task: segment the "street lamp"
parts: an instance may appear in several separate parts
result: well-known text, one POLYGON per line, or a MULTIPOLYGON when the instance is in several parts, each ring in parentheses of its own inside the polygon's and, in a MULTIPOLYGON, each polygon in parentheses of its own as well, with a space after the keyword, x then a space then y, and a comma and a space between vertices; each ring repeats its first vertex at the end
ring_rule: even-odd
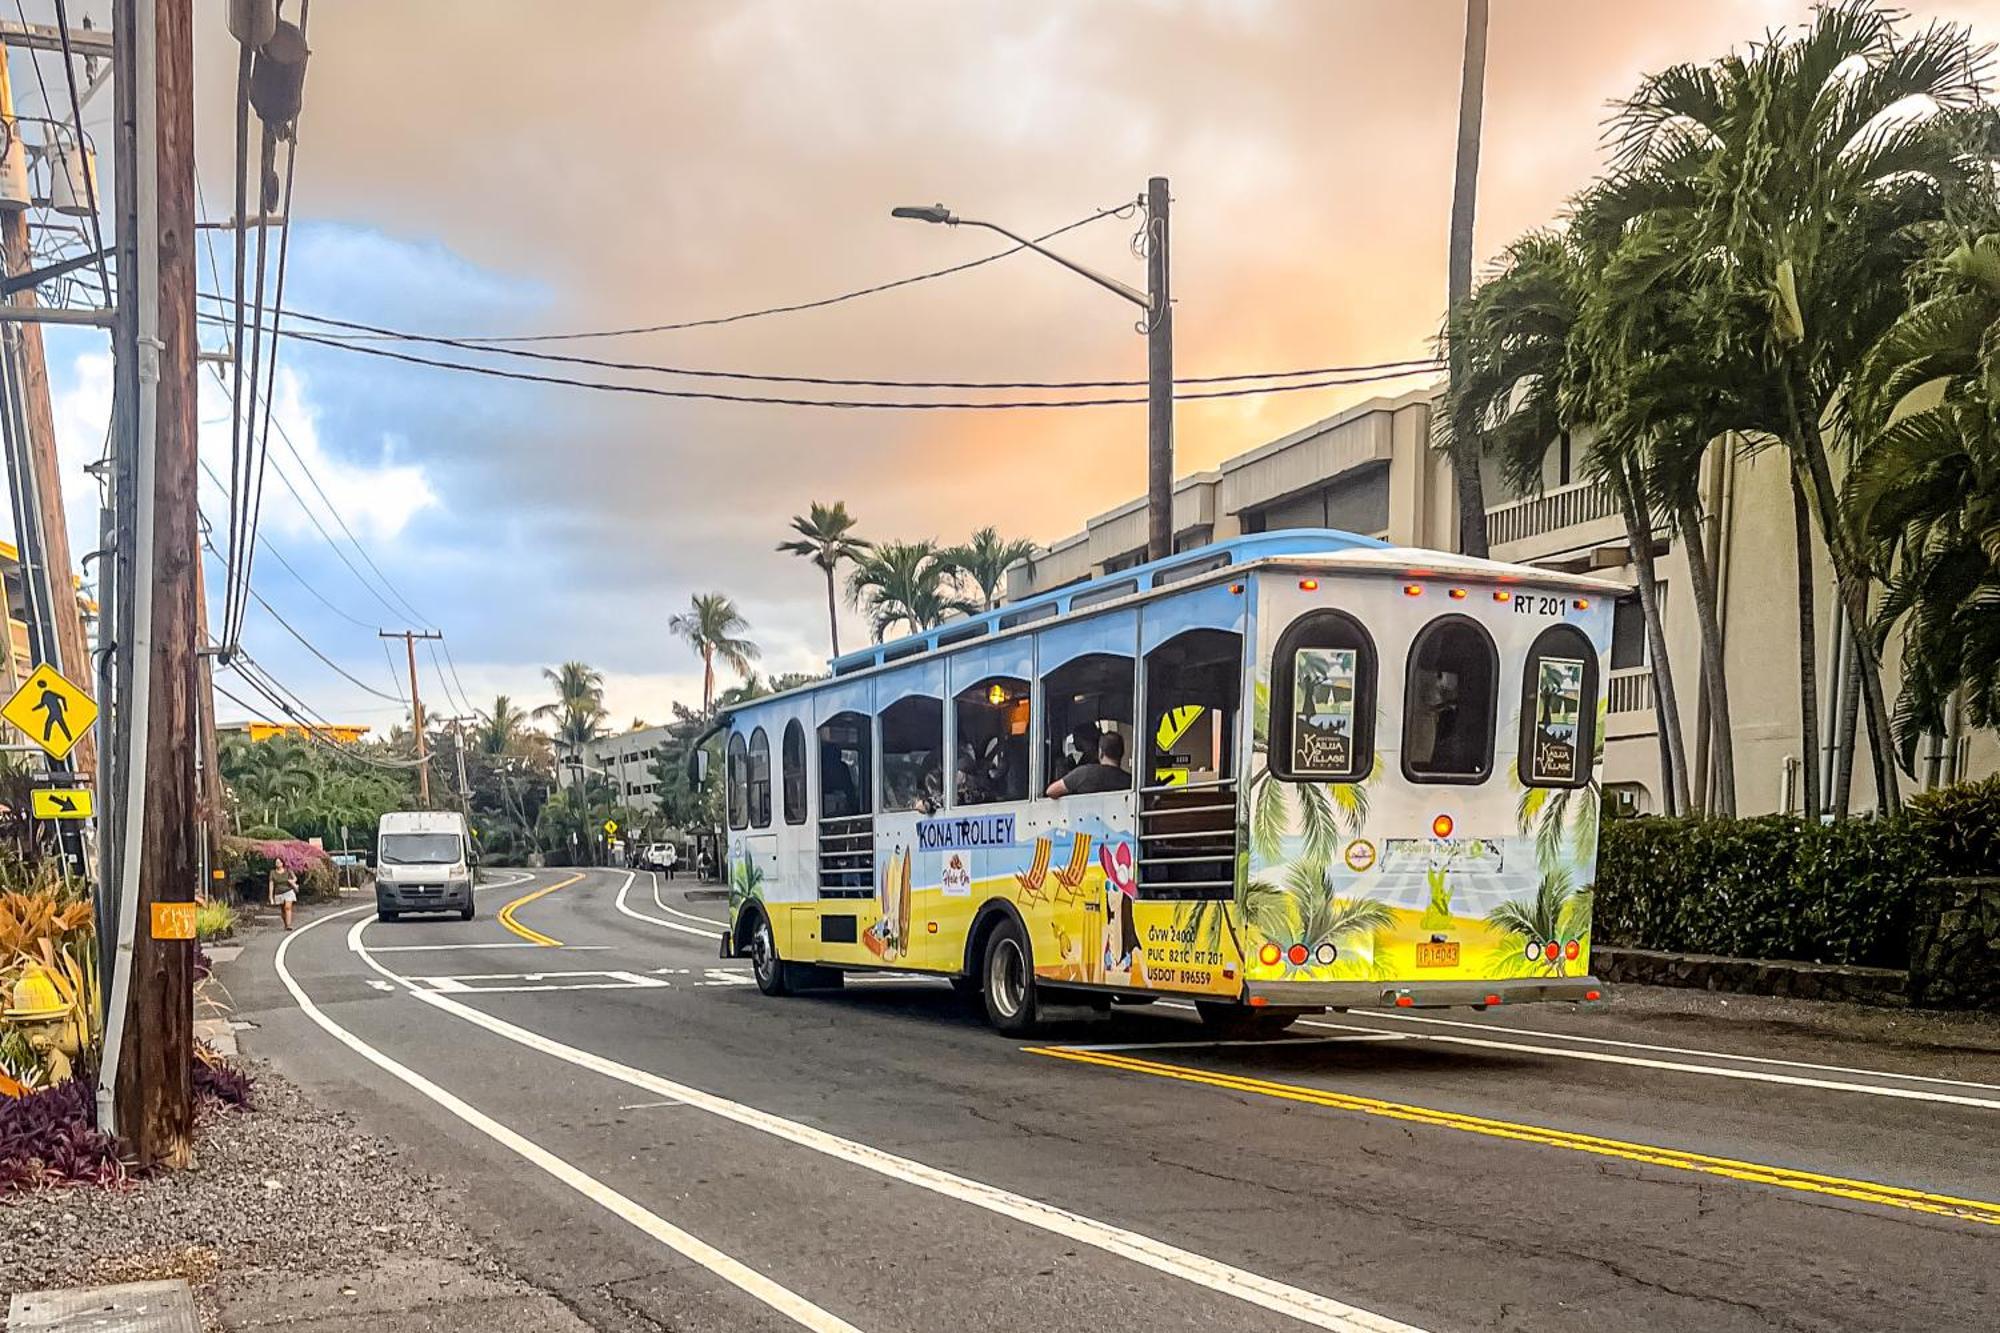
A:
POLYGON ((1168 253, 1168 183, 1164 177, 1150 178, 1144 200, 1146 221, 1148 278, 1146 293, 1073 261, 1016 232, 987 221, 959 217, 942 204, 894 207, 890 214, 895 218, 952 226, 974 227, 992 231, 1045 257, 1140 307, 1147 314, 1142 326, 1148 337, 1148 560, 1162 559, 1172 552, 1173 407, 1172 324, 1168 253))

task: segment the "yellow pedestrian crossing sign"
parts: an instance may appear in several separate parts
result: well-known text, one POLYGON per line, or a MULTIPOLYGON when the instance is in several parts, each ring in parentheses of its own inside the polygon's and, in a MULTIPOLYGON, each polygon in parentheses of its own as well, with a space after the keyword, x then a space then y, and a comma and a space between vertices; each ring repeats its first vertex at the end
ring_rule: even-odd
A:
POLYGON ((52 788, 31 790, 31 810, 36 818, 52 820, 79 820, 91 818, 94 813, 93 792, 87 788, 52 788))
POLYGON ((615 820, 607 819, 604 823, 603 827, 604 833, 608 836, 615 836, 618 831, 619 826, 615 820))
POLYGON ((98 707, 90 697, 47 664, 39 665, 0 710, 0 714, 56 760, 68 756, 98 716, 98 707))

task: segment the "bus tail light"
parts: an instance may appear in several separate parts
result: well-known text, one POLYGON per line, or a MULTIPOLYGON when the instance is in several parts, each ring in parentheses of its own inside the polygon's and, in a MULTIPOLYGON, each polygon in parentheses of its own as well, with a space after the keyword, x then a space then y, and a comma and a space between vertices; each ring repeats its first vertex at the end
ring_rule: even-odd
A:
POLYGON ((1497 994, 1490 994, 1485 997, 1485 1003, 1489 1006, 1499 1006, 1502 1002, 1502 997, 1497 994))
POLYGON ((1450 837, 1455 826, 1452 817, 1446 813, 1439 813, 1433 819, 1431 829, 1434 836, 1441 839, 1450 837))
POLYGON ((1291 945, 1286 955, 1288 961, 1294 966, 1302 966, 1308 961, 1309 951, 1306 945, 1302 943, 1296 943, 1291 945))
POLYGON ((1584 1000, 1594 1002, 1601 999, 1601 992, 1596 990, 1590 990, 1585 992, 1584 1000))
POLYGON ((1414 1007, 1415 1002, 1412 996, 1406 995, 1398 995, 1395 1000, 1396 1006, 1405 1008, 1414 1007))
POLYGON ((1544 955, 1548 961, 1553 962, 1561 956, 1561 947, 1557 942, 1551 941, 1544 946, 1544 955))
POLYGON ((1565 959, 1573 961, 1580 956, 1580 941, 1573 939, 1566 942, 1564 950, 1565 959))
POLYGON ((1275 966, 1280 962, 1282 955, 1280 947, 1274 943, 1266 942, 1259 951, 1259 962, 1266 966, 1275 966))

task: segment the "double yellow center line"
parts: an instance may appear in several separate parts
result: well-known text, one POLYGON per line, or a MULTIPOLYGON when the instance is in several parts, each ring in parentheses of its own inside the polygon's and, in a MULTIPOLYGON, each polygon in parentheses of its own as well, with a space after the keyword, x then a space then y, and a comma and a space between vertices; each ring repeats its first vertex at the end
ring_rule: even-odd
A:
POLYGON ((1142 1059, 1123 1053, 1052 1046, 1027 1048, 1031 1053, 1119 1070, 1373 1116, 1727 1178, 1752 1183, 2000 1226, 2000 1203, 1949 1196, 1874 1182, 1812 1173, 1781 1167, 1477 1116, 1269 1080, 1142 1059))
POLYGON ((577 882, 584 877, 581 872, 570 877, 532 891, 509 902, 499 910, 497 918, 504 927, 516 935, 529 942, 549 947, 561 947, 560 941, 532 929, 520 923, 514 915, 518 909, 538 899, 577 882))

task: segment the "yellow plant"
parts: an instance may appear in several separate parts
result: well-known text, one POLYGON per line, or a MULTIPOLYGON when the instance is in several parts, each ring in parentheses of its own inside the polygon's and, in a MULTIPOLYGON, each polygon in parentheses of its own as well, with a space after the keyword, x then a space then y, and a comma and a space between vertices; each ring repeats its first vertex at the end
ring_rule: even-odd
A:
POLYGON ((75 933, 90 931, 94 919, 92 905, 87 899, 71 898, 57 889, 39 889, 30 893, 12 892, 0 894, 0 957, 10 958, 17 954, 33 952, 40 942, 60 943, 75 933))

